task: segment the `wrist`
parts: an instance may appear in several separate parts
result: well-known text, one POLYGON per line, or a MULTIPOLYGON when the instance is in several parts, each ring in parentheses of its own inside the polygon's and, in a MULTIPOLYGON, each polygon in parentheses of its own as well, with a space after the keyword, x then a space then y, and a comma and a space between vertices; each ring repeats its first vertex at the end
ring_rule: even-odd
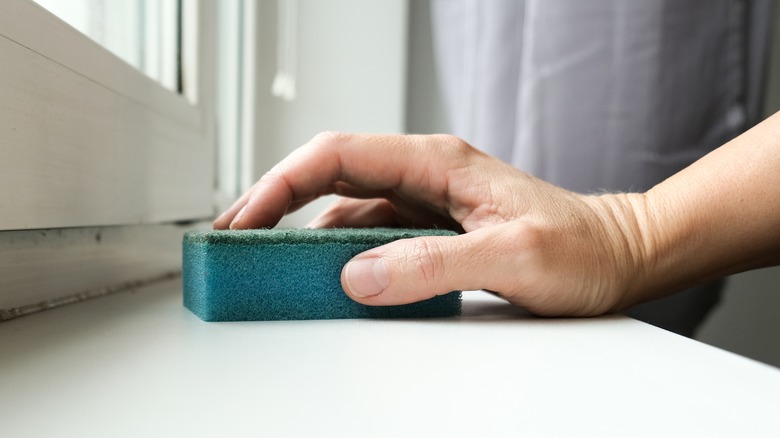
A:
POLYGON ((608 242, 605 246, 612 253, 604 255, 612 259, 612 272, 602 274, 613 277, 615 302, 614 306, 611 310, 616 311, 624 309, 638 303, 659 297, 655 283, 661 238, 657 235, 659 230, 655 224, 656 220, 648 206, 649 201, 646 195, 641 193, 619 193, 594 196, 585 196, 585 200, 595 212, 603 232, 603 238, 608 242))

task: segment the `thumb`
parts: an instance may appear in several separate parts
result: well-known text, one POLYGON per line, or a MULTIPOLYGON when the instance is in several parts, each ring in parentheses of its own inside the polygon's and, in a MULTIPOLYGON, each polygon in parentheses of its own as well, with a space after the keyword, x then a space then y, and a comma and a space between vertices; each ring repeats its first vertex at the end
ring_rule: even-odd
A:
POLYGON ((484 243, 477 242, 476 233, 467 233, 459 236, 429 236, 399 240, 357 255, 344 266, 341 277, 342 287, 352 299, 366 305, 401 305, 424 300, 456 290, 470 290, 480 288, 480 277, 478 273, 484 264, 491 264, 484 256, 484 243))

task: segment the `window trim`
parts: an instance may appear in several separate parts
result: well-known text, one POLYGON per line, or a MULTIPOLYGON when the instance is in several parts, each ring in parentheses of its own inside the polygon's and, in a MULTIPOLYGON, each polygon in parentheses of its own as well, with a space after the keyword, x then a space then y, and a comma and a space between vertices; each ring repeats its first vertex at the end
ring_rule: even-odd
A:
POLYGON ((212 1, 188 0, 182 4, 190 13, 185 16, 185 34, 198 50, 184 50, 185 64, 196 67, 185 83, 185 96, 175 94, 126 63, 40 6, 28 0, 7 0, 0 3, 0 58, 4 59, 0 91, 0 146, 0 185, 15 188, 0 194, 0 204, 4 213, 0 218, 0 230, 140 224, 199 219, 213 215, 215 125, 214 120, 214 48, 215 24, 212 1), (197 99, 197 104, 190 103, 186 95, 197 99))
POLYGON ((185 78, 185 96, 171 92, 30 0, 3 0, 0 4, 0 136, 0 234, 0 319, 78 301, 176 275, 180 270, 180 235, 189 228, 175 224, 211 218, 214 213, 216 124, 215 119, 215 74, 216 4, 207 0, 184 0, 183 61, 192 71, 185 78))

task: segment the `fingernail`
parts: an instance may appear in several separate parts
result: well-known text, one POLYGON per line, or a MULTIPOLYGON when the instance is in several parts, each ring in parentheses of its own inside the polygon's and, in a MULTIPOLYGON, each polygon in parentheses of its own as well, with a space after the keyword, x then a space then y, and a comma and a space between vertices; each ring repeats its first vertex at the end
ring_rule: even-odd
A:
POLYGON ((234 218, 229 226, 230 229, 235 229, 235 227, 241 220, 244 214, 247 207, 246 204, 237 214, 234 218))
POLYGON ((212 223, 212 227, 216 228, 219 225, 224 221, 223 217, 224 218, 226 214, 226 212, 224 212, 218 216, 212 223))
POLYGON ((387 269, 383 260, 378 257, 372 257, 370 258, 358 259, 348 263, 345 268, 345 280, 347 287, 352 294, 357 297, 368 297, 378 295, 388 287, 389 282, 387 269))
POLYGON ((323 228, 322 223, 322 221, 318 218, 316 218, 312 220, 304 227, 307 228, 323 228))

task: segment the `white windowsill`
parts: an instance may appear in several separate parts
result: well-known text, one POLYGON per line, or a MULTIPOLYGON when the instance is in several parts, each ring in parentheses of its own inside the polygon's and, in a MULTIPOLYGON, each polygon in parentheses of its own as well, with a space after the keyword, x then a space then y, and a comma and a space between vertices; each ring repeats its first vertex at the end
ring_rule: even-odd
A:
POLYGON ((586 319, 534 319, 484 293, 471 293, 466 299, 462 318, 421 320, 364 320, 204 323, 181 306, 180 281, 169 281, 131 292, 125 292, 0 323, 0 422, 3 436, 322 436, 452 436, 548 436, 777 436, 780 432, 780 371, 621 316, 586 319))

